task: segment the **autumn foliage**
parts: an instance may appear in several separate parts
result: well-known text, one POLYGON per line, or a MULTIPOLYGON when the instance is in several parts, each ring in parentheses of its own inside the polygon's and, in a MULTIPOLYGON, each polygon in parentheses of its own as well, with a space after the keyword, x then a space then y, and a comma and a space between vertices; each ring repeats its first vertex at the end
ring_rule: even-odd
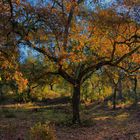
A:
MULTIPOLYGON (((7 15, 6 19, 1 21, 3 26, 8 21, 6 28, 7 33, 5 36, 5 28, 2 32, 2 41, 6 41, 7 44, 3 43, 0 47, 13 48, 12 55, 14 57, 13 61, 17 64, 17 60, 19 52, 19 48, 26 46, 43 55, 45 60, 53 67, 52 69, 48 68, 46 74, 60 75, 73 86, 72 105, 73 103, 73 123, 80 123, 79 105, 80 103, 80 89, 82 84, 96 71, 100 69, 104 66, 118 67, 128 72, 138 70, 140 57, 139 51, 140 47, 140 32, 139 23, 135 17, 134 9, 137 8, 137 2, 132 4, 128 2, 121 3, 119 2, 106 8, 98 1, 92 1, 89 3, 85 0, 61 0, 63 1, 55 0, 42 2, 36 1, 34 5, 32 3, 24 1, 10 1, 6 3, 2 2, 0 3, 5 10, 1 10, 1 16, 7 15), (120 11, 120 6, 123 6, 126 12, 120 11)), ((17 66, 13 76, 21 91, 28 84, 27 80, 23 78, 18 66, 17 66)), ((10 66, 9 60, 4 56, 3 51, 0 51, 3 55, 2 58, 6 61, 0 66, 4 69, 10 66)))

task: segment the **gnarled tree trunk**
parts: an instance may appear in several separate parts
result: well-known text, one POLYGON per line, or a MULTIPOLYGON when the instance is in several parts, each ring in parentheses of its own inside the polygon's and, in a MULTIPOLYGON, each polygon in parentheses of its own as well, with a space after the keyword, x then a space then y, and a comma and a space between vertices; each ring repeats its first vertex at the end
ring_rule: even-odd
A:
POLYGON ((77 123, 79 124, 81 122, 80 119, 80 107, 79 109, 80 105, 80 84, 76 84, 78 85, 74 85, 73 90, 72 102, 73 112, 73 120, 72 121, 74 124, 77 123))

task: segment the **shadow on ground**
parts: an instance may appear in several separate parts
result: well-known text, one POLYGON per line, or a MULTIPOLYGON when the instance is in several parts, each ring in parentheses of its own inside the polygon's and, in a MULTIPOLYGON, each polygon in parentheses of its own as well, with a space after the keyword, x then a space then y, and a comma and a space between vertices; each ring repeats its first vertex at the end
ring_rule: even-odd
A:
POLYGON ((42 122, 50 121, 56 123, 56 131, 58 140, 140 140, 140 107, 134 108, 118 109, 115 111, 106 107, 105 105, 101 105, 97 104, 89 107, 82 107, 81 115, 82 121, 82 125, 78 126, 76 125, 72 126, 70 121, 71 117, 71 104, 63 104, 47 105, 43 103, 42 104, 32 103, 28 103, 26 104, 18 104, 0 105, 0 140, 16 140, 20 139, 25 140, 28 138, 30 127, 31 127, 38 122, 42 122))

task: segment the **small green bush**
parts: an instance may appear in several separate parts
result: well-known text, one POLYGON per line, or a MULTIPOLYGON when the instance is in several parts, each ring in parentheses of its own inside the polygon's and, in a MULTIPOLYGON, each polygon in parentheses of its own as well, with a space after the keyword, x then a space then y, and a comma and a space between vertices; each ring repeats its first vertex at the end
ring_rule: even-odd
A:
POLYGON ((54 125, 53 125, 49 122, 48 122, 44 124, 41 124, 40 122, 36 124, 32 127, 31 127, 29 139, 32 140, 56 140, 55 129, 54 130, 54 125))

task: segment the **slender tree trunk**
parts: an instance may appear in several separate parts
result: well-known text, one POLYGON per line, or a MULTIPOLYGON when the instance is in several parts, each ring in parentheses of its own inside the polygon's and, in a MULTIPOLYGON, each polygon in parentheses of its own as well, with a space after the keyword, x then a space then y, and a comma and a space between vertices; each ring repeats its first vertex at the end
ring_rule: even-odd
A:
POLYGON ((135 103, 133 104, 137 105, 138 100, 137 93, 137 78, 135 76, 134 81, 134 87, 135 99, 135 103))
POLYGON ((26 101, 27 99, 28 101, 32 98, 31 97, 32 88, 30 84, 28 84, 27 95, 26 101))
POLYGON ((2 101, 3 97, 2 88, 2 84, 0 82, 0 101, 2 101))
POLYGON ((2 99, 2 85, 0 83, 0 102, 2 99))
POLYGON ((118 99, 121 100, 123 99, 122 92, 122 82, 121 77, 118 82, 118 99))
POLYGON ((32 88, 30 86, 27 92, 27 95, 28 99, 31 99, 31 94, 32 88))
POLYGON ((75 124, 78 123, 79 125, 80 121, 80 108, 79 110, 80 102, 80 84, 76 85, 74 85, 73 90, 72 102, 73 112, 73 118, 72 122, 75 124))
POLYGON ((50 84, 50 90, 54 91, 53 90, 53 84, 50 84))
POLYGON ((117 90, 116 85, 114 89, 113 100, 113 108, 115 111, 116 107, 116 94, 117 90))

